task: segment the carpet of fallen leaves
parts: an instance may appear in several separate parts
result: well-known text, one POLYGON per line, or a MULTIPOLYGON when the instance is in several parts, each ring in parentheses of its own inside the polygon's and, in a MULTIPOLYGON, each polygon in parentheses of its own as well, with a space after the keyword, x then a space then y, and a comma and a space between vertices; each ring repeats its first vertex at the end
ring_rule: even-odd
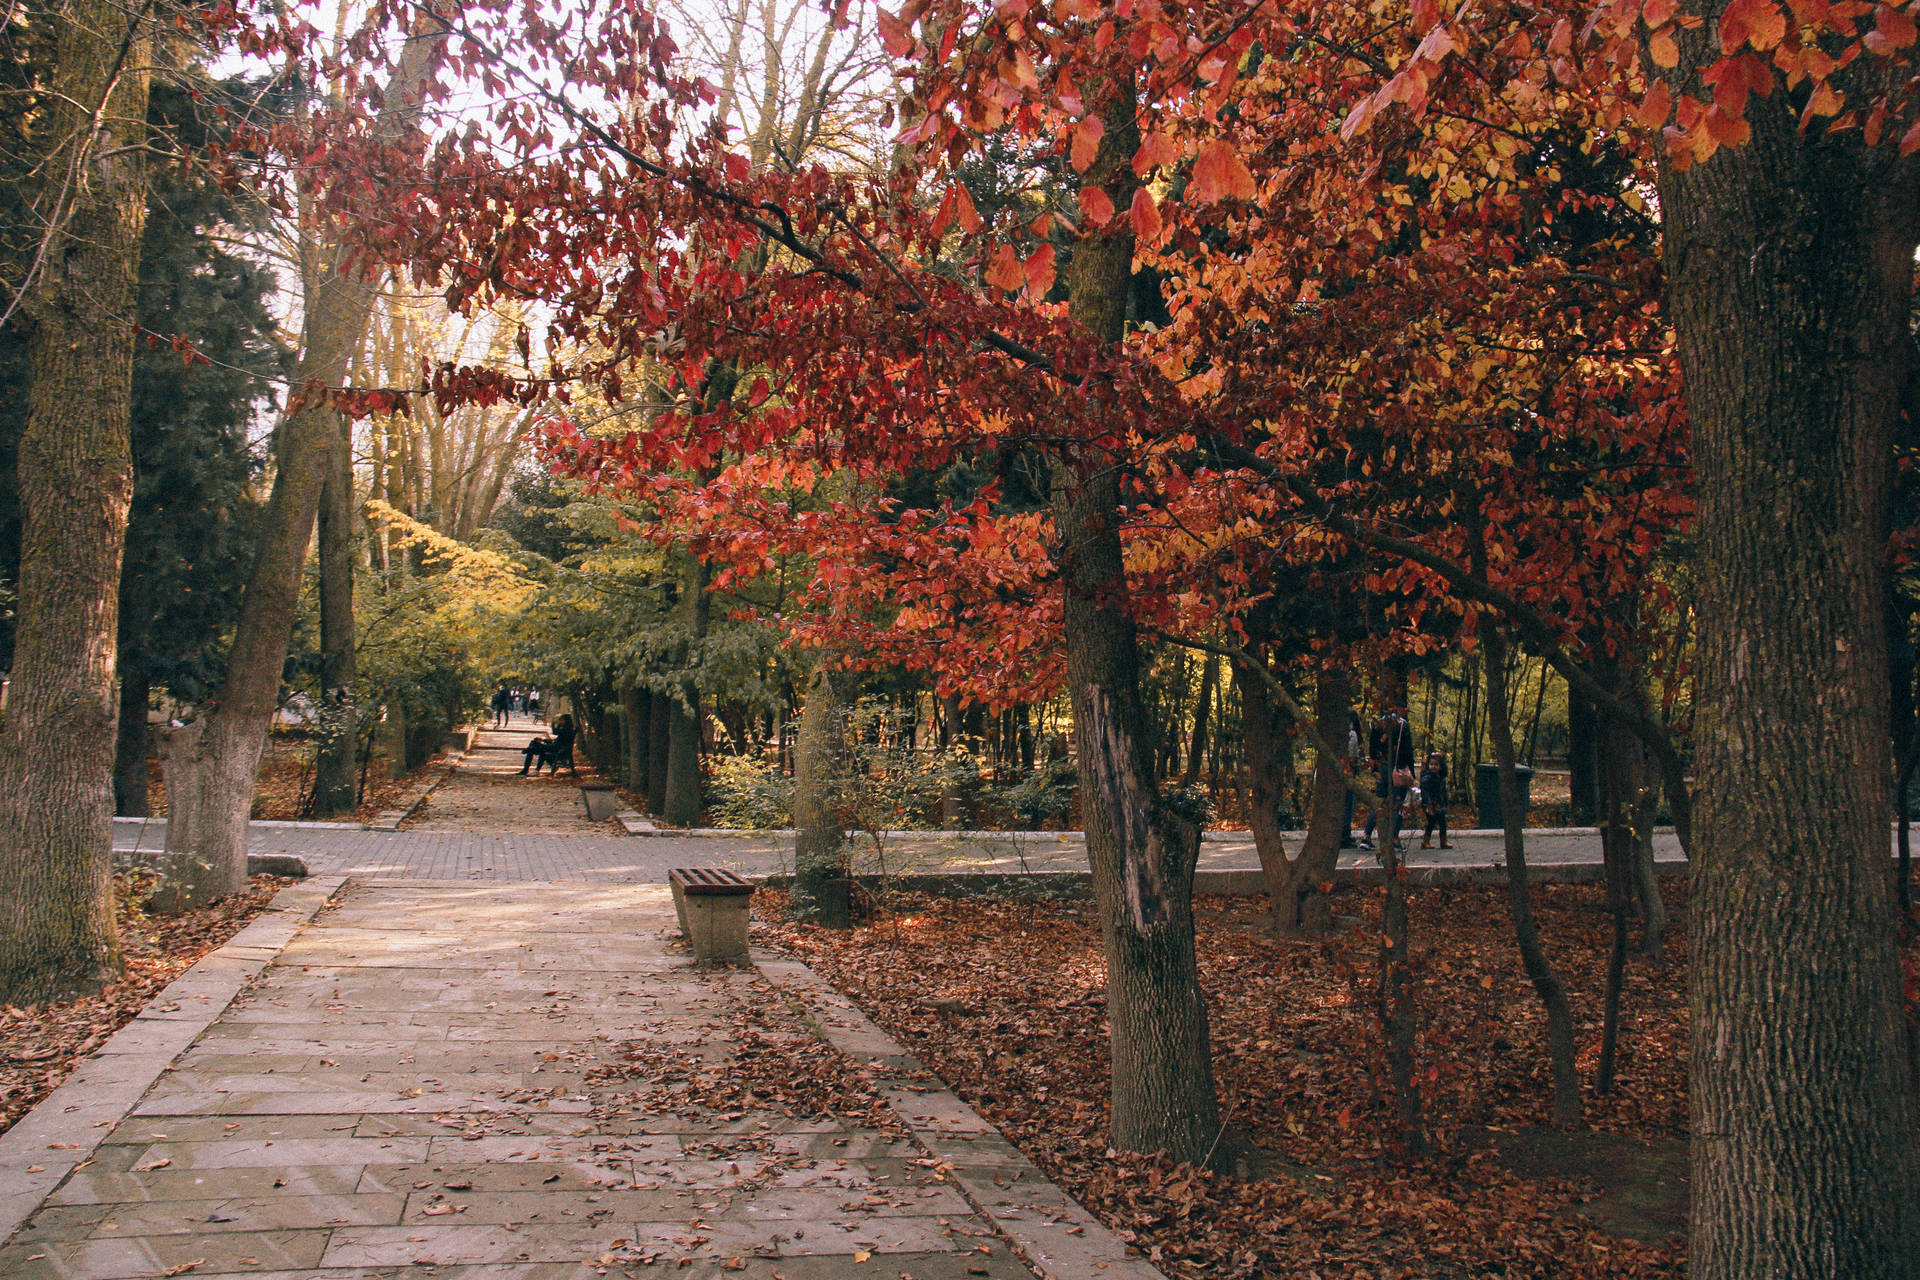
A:
MULTIPOLYGON (((1101 942, 1088 904, 898 898, 873 926, 842 934, 784 923, 755 929, 763 942, 788 947, 857 1002, 1093 1212, 1173 1277, 1380 1280, 1401 1277, 1660 1278, 1684 1274, 1684 1220, 1686 881, 1663 883, 1672 922, 1667 966, 1630 959, 1616 1089, 1604 1098, 1587 1089, 1588 1128, 1568 1135, 1550 1130, 1543 1018, 1517 957, 1504 889, 1418 889, 1410 896, 1421 1021, 1419 1074, 1431 1148, 1418 1158, 1396 1149, 1382 1083, 1382 1045, 1371 1003, 1379 909, 1377 890, 1353 889, 1336 898, 1343 928, 1328 941, 1280 941, 1265 935, 1250 900, 1202 897, 1196 913, 1220 1099, 1228 1123, 1258 1148, 1258 1164, 1233 1177, 1108 1149, 1108 1073, 1101 942)), ((1599 885, 1537 888, 1542 934, 1576 1006, 1583 1076, 1592 1082, 1610 924, 1599 885)), ((784 899, 765 892, 759 918, 784 922, 784 899)))
MULTIPOLYGON (((313 778, 312 744, 304 736, 284 733, 270 734, 256 781, 255 799, 249 816, 255 820, 296 821, 312 818, 304 809, 313 778)), ((369 822, 386 810, 403 806, 404 800, 425 785, 429 775, 445 770, 445 760, 438 757, 396 777, 388 777, 385 757, 376 757, 367 772, 364 795, 350 821, 369 822)), ((157 757, 149 761, 148 814, 164 818, 169 810, 162 762, 157 757)))
POLYGON ((268 905, 276 892, 292 881, 264 875, 251 876, 246 891, 179 915, 148 915, 139 907, 137 883, 128 877, 116 875, 116 896, 126 976, 94 997, 46 1006, 17 1007, 0 1005, 0 1133, 4 1131, 68 1077, 74 1067, 135 1016, 165 987, 207 953, 225 943, 268 905))

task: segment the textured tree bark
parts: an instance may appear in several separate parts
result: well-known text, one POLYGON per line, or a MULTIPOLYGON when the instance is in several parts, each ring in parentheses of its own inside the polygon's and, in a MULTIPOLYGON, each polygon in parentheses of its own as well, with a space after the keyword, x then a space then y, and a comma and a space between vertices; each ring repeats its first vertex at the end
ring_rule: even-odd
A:
POLYGON ((669 696, 655 691, 650 694, 648 769, 646 791, 649 813, 658 816, 664 813, 671 737, 672 700, 669 696))
MULTIPOLYGON (((170 809, 166 852, 175 908, 193 905, 244 887, 249 819, 259 762, 277 702, 307 552, 322 491, 342 435, 338 413, 329 403, 310 394, 283 417, 276 435, 276 475, 262 523, 262 541, 242 605, 222 687, 190 752, 177 751, 168 766, 170 809), (177 821, 173 807, 183 795, 191 807, 191 821, 177 821)), ((351 357, 362 343, 377 291, 373 282, 342 272, 343 254, 313 243, 303 269, 306 290, 302 353, 292 380, 299 388, 324 388, 343 386, 351 357)), ((447 35, 436 19, 423 15, 420 30, 405 46, 375 130, 396 138, 409 128, 447 35)))
MULTIPOLYGON (((1914 164, 1849 132, 1799 131, 1795 104, 1781 94, 1748 102, 1751 142, 1660 180, 1669 296, 1686 382, 1698 498, 1699 655, 1695 731, 1700 818, 1690 911, 1691 1274, 1698 1280, 1869 1280, 1920 1275, 1920 1198, 1912 1085, 1904 1063, 1900 988, 1888 878, 1888 662, 1883 580, 1894 433, 1909 367, 1916 228, 1914 164)), ((1839 78, 1849 101, 1866 101, 1907 74, 1870 57, 1839 78)), ((1714 14, 1683 46, 1679 86, 1701 95, 1696 71, 1719 53, 1714 14)))
MULTIPOLYGON (((1553 1081, 1553 1121, 1560 1127, 1579 1124, 1584 1110, 1576 1061, 1572 1013, 1564 986, 1541 947, 1537 922, 1533 914, 1523 831, 1525 820, 1511 726, 1506 662, 1509 646, 1502 626, 1495 621, 1482 628, 1488 726, 1498 769, 1509 899, 1523 965, 1546 1015, 1549 1058, 1553 1081)), ((1472 535, 1476 544, 1476 558, 1480 558, 1478 529, 1472 535)))
POLYGON ((620 695, 623 720, 622 740, 625 747, 624 767, 622 773, 624 784, 631 791, 645 791, 648 771, 648 753, 650 742, 650 727, 648 721, 649 701, 645 690, 635 687, 630 687, 622 690, 620 695))
POLYGON ((831 928, 846 928, 852 925, 851 888, 842 814, 834 803, 833 791, 840 769, 844 730, 841 704, 830 672, 821 668, 802 708, 795 754, 794 816, 796 837, 793 907, 799 917, 831 928))
POLYGON ((1208 741, 1209 716, 1219 678, 1220 662, 1218 655, 1210 654, 1205 658, 1200 689, 1195 708, 1192 730, 1188 741, 1181 785, 1190 788, 1197 784, 1200 773, 1203 753, 1208 741))
MULTIPOLYGON (((670 701, 668 759, 662 815, 669 824, 692 827, 698 821, 702 808, 700 768, 701 689, 695 680, 690 678, 683 682, 682 699, 670 701)), ((700 645, 707 635, 710 614, 709 571, 705 564, 695 559, 688 568, 686 597, 689 633, 693 650, 688 657, 697 659, 700 645)))
MULTIPOLYGON (((1053 502, 1055 553, 1063 585, 1068 687, 1073 707, 1086 841, 1105 944, 1112 1059, 1112 1142, 1123 1150, 1168 1152, 1173 1158, 1201 1163, 1222 1154, 1205 1002, 1198 980, 1191 901, 1200 830, 1192 820, 1164 804, 1150 773, 1135 624, 1126 609, 1126 584, 1118 522, 1119 478, 1111 458, 1092 448, 1055 466, 1053 502)), ((1068 282, 1070 315, 1107 344, 1123 338, 1134 245, 1130 233, 1117 232, 1076 245, 1068 282)), ((1131 197, 1129 162, 1139 143, 1132 86, 1108 84, 1101 89, 1105 135, 1085 181, 1104 187, 1123 209, 1131 197)))
POLYGON ((116 671, 120 575, 133 482, 130 434, 133 316, 146 200, 144 156, 149 57, 145 19, 102 0, 71 0, 59 8, 60 32, 38 212, 49 221, 46 267, 29 297, 31 378, 27 420, 18 448, 18 491, 22 521, 15 651, 4 727, 0 727, 0 1002, 27 1005, 92 993, 121 973, 110 880, 113 763, 118 725, 116 671))
POLYGON ((313 816, 327 819, 353 811, 356 806, 354 758, 360 714, 356 685, 356 645, 351 538, 353 491, 350 423, 341 415, 335 415, 340 436, 331 452, 318 510, 318 540, 321 649, 322 735, 316 756, 313 792, 313 816))
POLYGON ((1578 690, 1568 688, 1568 708, 1570 791, 1572 816, 1575 824, 1591 821, 1600 810, 1598 744, 1599 730, 1596 709, 1592 701, 1578 690))
MULTIPOLYGON (((1249 819, 1271 909, 1272 929, 1285 936, 1322 936, 1331 922, 1326 897, 1318 887, 1332 877, 1343 833, 1347 776, 1344 760, 1319 754, 1315 779, 1314 808, 1300 854, 1289 861, 1277 817, 1282 801, 1271 704, 1264 681, 1256 674, 1242 671, 1236 662, 1236 677, 1241 697, 1243 746, 1249 795, 1249 819)), ((1344 742, 1347 735, 1348 678, 1342 669, 1323 667, 1316 686, 1315 709, 1319 737, 1331 742, 1344 742)))
POLYGON ((1599 802, 1598 821, 1602 843, 1603 864, 1612 931, 1603 1001, 1602 1038, 1595 1080, 1596 1093, 1610 1093, 1614 1082, 1628 940, 1634 866, 1638 855, 1638 838, 1628 816, 1641 792, 1649 791, 1642 746, 1611 714, 1599 713, 1601 749, 1596 753, 1599 761, 1599 802))
POLYGON ((149 754, 151 745, 147 720, 150 689, 144 669, 134 664, 122 663, 121 671, 114 769, 114 812, 118 817, 148 817, 149 754))

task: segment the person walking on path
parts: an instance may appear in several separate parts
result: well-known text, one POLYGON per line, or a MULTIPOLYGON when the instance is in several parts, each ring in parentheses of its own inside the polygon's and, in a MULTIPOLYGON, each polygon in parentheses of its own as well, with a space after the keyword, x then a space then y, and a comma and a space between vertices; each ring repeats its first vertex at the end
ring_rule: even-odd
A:
POLYGON ((1430 849, 1436 823, 1439 831, 1441 849, 1451 849, 1447 829, 1447 766, 1444 754, 1437 750, 1429 753, 1419 781, 1420 797, 1425 816, 1425 825, 1421 848, 1430 849))
POLYGON ((1369 754, 1376 771, 1374 793, 1377 800, 1370 810, 1360 848, 1374 849, 1373 839, 1383 808, 1387 815, 1387 839, 1396 839, 1399 831, 1398 811, 1413 784, 1414 749, 1411 728, 1399 703, 1393 703, 1373 725, 1369 737, 1369 754))
POLYGON ((494 728, 501 729, 508 725, 513 696, 507 685, 503 681, 492 695, 490 706, 494 714, 494 728))
MULTIPOLYGON (((1343 767, 1348 777, 1357 776, 1360 770, 1362 738, 1362 727, 1357 711, 1349 706, 1346 751, 1343 767)), ((1343 814, 1339 848, 1345 850, 1357 847, 1353 829, 1355 798, 1353 789, 1349 787, 1343 791, 1343 814)))

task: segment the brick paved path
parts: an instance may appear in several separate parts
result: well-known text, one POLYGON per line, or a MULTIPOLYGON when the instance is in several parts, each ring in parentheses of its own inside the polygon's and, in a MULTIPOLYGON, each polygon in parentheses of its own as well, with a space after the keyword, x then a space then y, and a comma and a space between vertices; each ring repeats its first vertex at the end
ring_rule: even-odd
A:
MULTIPOLYGON (((589 823, 573 780, 519 777, 525 741, 547 727, 516 716, 509 730, 479 732, 474 749, 429 797, 420 812, 397 832, 369 831, 347 825, 253 828, 253 853, 301 855, 315 875, 345 874, 438 880, 661 882, 674 865, 721 865, 749 875, 782 874, 791 867, 792 837, 783 833, 628 836, 613 822, 589 823)), ((1084 872, 1087 859, 1078 833, 997 834, 928 832, 890 839, 884 850, 884 869, 893 874, 1084 872)), ((1249 893, 1257 889, 1258 857, 1245 832, 1209 832, 1200 853, 1201 887, 1249 893)), ((1592 829, 1529 832, 1528 863, 1539 868, 1599 868, 1599 837, 1592 829)), ((1410 867, 1470 870, 1505 865, 1500 832, 1455 832, 1453 850, 1407 851, 1410 867)), ((164 823, 117 822, 116 847, 156 849, 164 845, 164 823)), ((1656 857, 1675 870, 1685 866, 1672 833, 1656 835, 1656 857)), ((1342 868, 1363 870, 1377 865, 1373 855, 1354 850, 1341 856, 1342 868)), ((876 871, 882 862, 868 845, 856 841, 857 870, 876 871)))

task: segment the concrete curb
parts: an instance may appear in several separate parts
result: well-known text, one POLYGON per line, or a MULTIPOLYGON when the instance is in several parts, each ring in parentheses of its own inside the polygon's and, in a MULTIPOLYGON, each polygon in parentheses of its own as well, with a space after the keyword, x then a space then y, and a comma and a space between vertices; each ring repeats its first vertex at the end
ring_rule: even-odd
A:
MULTIPOLYGON (((247 858, 247 875, 263 874, 298 879, 308 878, 310 872, 306 859, 299 855, 283 853, 248 853, 247 858)), ((113 856, 115 869, 137 867, 157 868, 165 857, 164 851, 130 850, 115 850, 113 856)))
MULTIPOLYGON (((1027 893, 1071 897, 1091 896, 1091 874, 1083 870, 1049 870, 1028 872, 975 872, 907 874, 885 877, 885 884, 893 890, 949 897, 1027 893)), ((1406 882, 1413 887, 1504 887, 1510 880, 1504 863, 1407 868, 1406 882)), ((1195 872, 1194 892, 1256 898, 1266 892, 1263 874, 1258 868, 1201 869, 1195 872)), ((1598 863, 1528 863, 1530 884, 1563 884, 1603 881, 1605 868, 1598 863)), ((1378 866, 1337 868, 1328 879, 1336 886, 1384 884, 1385 872, 1378 866)), ((1660 859, 1655 863, 1659 875, 1689 875, 1691 864, 1683 859, 1660 859)), ((746 878, 766 887, 784 889, 791 878, 783 872, 757 876, 747 873, 746 878)), ((881 876, 854 876, 859 883, 871 887, 882 882, 881 876)))
POLYGON ((340 889, 348 877, 327 875, 281 890, 267 909, 221 947, 206 955, 154 998, 147 1007, 76 1069, 67 1080, 0 1137, 0 1242, 7 1240, 73 1170, 89 1162, 103 1137, 130 1112, 173 1061, 185 1051, 340 889))
POLYGON ((761 975, 811 1008, 819 1033, 835 1048, 870 1069, 889 1106, 966 1199, 1008 1239, 1028 1265, 1045 1280, 1165 1280, 1164 1274, 1137 1255, 1128 1257, 1128 1246, 1050 1180, 991 1125, 850 1001, 802 963, 755 950, 751 959, 761 975))
MULTIPOLYGON (((419 791, 403 808, 381 811, 371 823, 365 824, 364 829, 369 831, 396 832, 404 821, 415 813, 426 801, 431 794, 449 781, 453 777, 458 761, 450 762, 441 776, 419 791)), ((464 760, 466 752, 459 758, 464 760)))
MULTIPOLYGON (((364 830, 366 824, 349 821, 338 821, 249 820, 249 828, 343 831, 364 830)), ((116 826, 138 826, 144 828, 154 825, 163 825, 168 821, 165 816, 133 818, 116 816, 113 821, 116 826)))

